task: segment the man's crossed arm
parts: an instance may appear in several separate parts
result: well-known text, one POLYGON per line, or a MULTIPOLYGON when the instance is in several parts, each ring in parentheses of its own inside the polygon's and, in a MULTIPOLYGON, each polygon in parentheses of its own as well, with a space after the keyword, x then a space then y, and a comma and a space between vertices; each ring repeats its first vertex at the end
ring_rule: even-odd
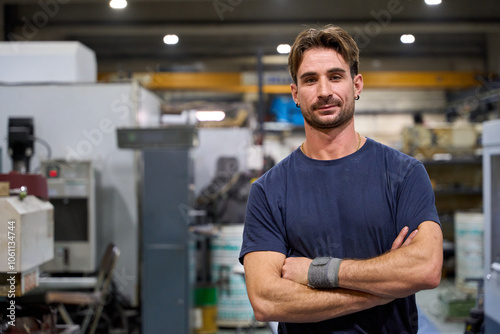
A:
POLYGON ((420 290, 434 288, 439 284, 442 264, 442 234, 439 224, 428 221, 421 224, 417 230, 412 232, 404 242, 409 230, 403 229, 395 240, 390 252, 368 260, 354 260, 346 259, 341 262, 338 275, 339 288, 324 290, 308 288, 307 274, 312 259, 302 258, 286 258, 283 254, 275 252, 255 252, 245 255, 244 262, 248 292, 257 320, 264 321, 308 322, 324 320, 356 312, 389 302, 396 298, 408 296, 420 290))

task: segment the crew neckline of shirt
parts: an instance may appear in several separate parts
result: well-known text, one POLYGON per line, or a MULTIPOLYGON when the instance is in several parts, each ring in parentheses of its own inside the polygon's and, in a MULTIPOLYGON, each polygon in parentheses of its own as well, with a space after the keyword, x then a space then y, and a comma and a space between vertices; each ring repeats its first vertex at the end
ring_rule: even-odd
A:
POLYGON ((359 150, 341 158, 330 160, 319 160, 311 158, 304 154, 299 146, 295 151, 297 157, 303 161, 309 164, 314 165, 334 165, 339 164, 350 161, 350 160, 358 158, 364 152, 369 148, 369 146, 373 145, 373 140, 366 136, 366 141, 363 146, 359 148, 359 150))

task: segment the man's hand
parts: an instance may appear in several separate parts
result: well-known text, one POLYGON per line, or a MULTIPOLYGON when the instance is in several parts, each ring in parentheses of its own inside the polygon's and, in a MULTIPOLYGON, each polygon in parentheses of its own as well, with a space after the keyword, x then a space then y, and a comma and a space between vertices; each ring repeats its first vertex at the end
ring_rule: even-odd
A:
POLYGON ((286 258, 282 268, 282 277, 304 285, 308 285, 308 273, 309 267, 312 261, 313 260, 308 258, 302 257, 289 257, 286 258))
MULTIPOLYGON (((282 268, 282 277, 301 284, 306 285, 308 284, 308 272, 312 259, 307 258, 303 257, 290 257, 286 258, 282 268)), ((417 235, 418 230, 414 230, 408 237, 405 242, 405 238, 408 233, 408 227, 404 227, 399 234, 395 240, 392 245, 391 250, 392 251, 404 246, 410 245, 412 240, 417 235)))

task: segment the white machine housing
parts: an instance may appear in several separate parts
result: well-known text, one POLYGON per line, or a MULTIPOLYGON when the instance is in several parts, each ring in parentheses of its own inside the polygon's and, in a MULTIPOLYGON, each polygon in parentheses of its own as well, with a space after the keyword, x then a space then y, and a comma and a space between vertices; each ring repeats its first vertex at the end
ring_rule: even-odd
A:
POLYGON ((15 42, 11 41, 9 42, 0 42, 0 82, 8 84, 29 83, 95 83, 97 80, 97 64, 95 52, 79 42, 71 41, 63 41, 15 42))
POLYGON ((28 195, 24 199, 20 199, 19 196, 0 197, 0 218, 3 227, 0 231, 0 272, 14 272, 18 273, 31 270, 52 259, 54 254, 54 213, 52 204, 46 201, 41 200, 32 195, 28 195))

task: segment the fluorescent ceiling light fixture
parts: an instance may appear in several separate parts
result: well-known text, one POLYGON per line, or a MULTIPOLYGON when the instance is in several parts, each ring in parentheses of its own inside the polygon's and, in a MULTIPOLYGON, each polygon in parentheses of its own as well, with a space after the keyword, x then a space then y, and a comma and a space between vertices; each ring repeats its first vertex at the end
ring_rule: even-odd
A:
POLYGON ((196 111, 195 116, 197 120, 201 122, 206 121, 222 121, 225 117, 225 112, 223 111, 196 111))
POLYGON ((400 39, 402 43, 407 44, 411 44, 415 42, 415 37, 411 34, 403 34, 400 39))
POLYGON ((116 9, 122 9, 126 7, 127 5, 127 1, 125 0, 111 0, 109 4, 111 8, 116 9))
POLYGON ((177 35, 173 34, 167 34, 169 35, 165 35, 163 39, 164 43, 168 45, 174 45, 178 43, 179 39, 179 37, 177 35))
POLYGON ((440 0, 425 0, 425 3, 428 5, 438 5, 442 3, 442 1, 440 0))
POLYGON ((292 47, 288 44, 279 44, 277 48, 277 52, 281 54, 288 54, 290 52, 291 48, 292 47))

